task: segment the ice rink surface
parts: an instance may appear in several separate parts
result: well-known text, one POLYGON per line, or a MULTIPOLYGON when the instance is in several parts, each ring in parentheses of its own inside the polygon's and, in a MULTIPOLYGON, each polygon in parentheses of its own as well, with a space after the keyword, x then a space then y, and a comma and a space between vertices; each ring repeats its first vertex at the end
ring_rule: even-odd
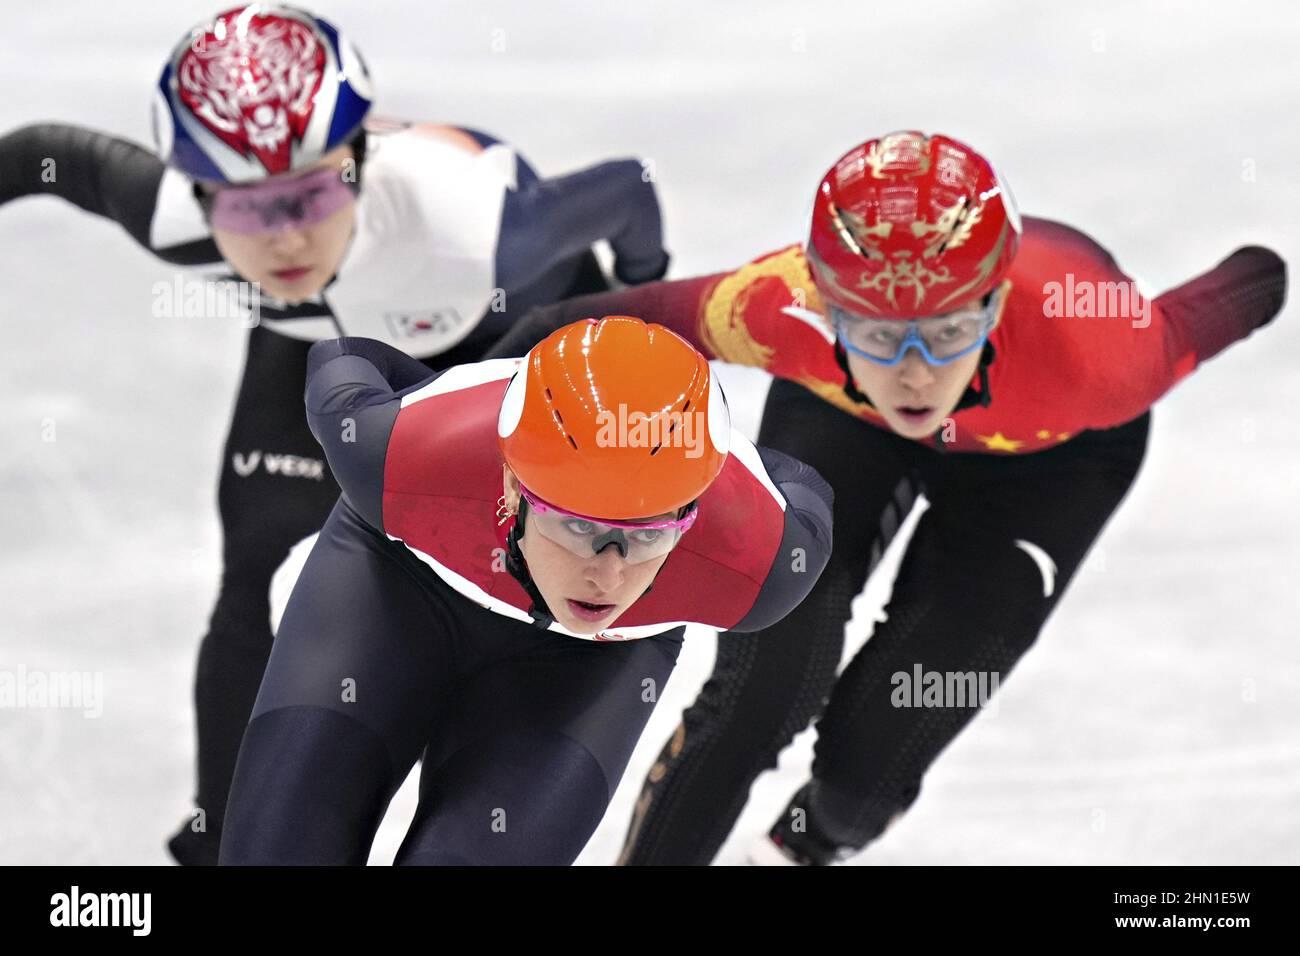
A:
MULTIPOLYGON (((314 8, 351 34, 373 69, 381 114, 475 126, 515 144, 545 175, 628 154, 650 159, 658 180, 675 278, 722 269, 801 238, 812 190, 824 169, 855 141, 899 127, 945 132, 976 145, 1000 166, 1024 212, 1064 220, 1088 231, 1150 289, 1163 290, 1209 267, 1239 245, 1258 242, 1300 262, 1299 19, 1291 3, 944 3, 915 8, 873 3, 462 3, 324 2, 314 8)), ((1212 361, 1158 404, 1145 470, 1031 652, 1001 690, 996 711, 982 714, 935 763, 913 812, 854 863, 1294 863, 1300 861, 1300 451, 1295 444, 1300 396, 1300 326, 1294 298, 1274 325, 1212 361)), ((165 863, 163 840, 187 814, 193 786, 192 667, 221 572, 215 482, 247 333, 231 323, 151 318, 152 283, 175 276, 110 225, 52 199, 30 199, 0 209, 0 500, 0 668, 103 673, 103 716, 53 709, 0 709, 0 863, 165 863)), ((208 3, 138 1, 31 5, 8 19, 0 47, 0 132, 37 119, 81 123, 148 143, 149 95, 166 52, 192 22, 216 11, 208 3)), ((643 774, 712 666, 713 634, 694 632, 606 817, 579 862, 600 865, 615 859, 643 774)), ((735 864, 805 778, 814 734, 806 731, 763 778, 718 861, 735 864)), ((721 369, 739 424, 754 435, 767 383, 760 372, 721 369)), ((371 859, 390 861, 414 804, 409 785, 395 800, 371 859)), ((858 646, 888 594, 890 564, 869 584, 849 633, 858 646)))

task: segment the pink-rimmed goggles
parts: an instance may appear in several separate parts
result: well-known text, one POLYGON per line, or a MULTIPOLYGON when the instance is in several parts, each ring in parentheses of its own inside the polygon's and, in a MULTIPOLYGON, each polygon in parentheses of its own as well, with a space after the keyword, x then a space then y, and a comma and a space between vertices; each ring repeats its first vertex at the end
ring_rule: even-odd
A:
POLYGON ((290 178, 275 178, 251 185, 225 186, 211 193, 201 195, 200 201, 211 227, 243 235, 265 234, 283 229, 303 229, 323 221, 354 199, 358 192, 356 183, 345 181, 339 168, 323 168, 314 172, 290 178))
POLYGON ((626 521, 592 518, 567 511, 537 497, 521 485, 520 490, 529 507, 533 521, 529 526, 551 541, 584 558, 599 554, 612 543, 626 562, 633 565, 667 555, 696 521, 699 513, 696 505, 692 504, 685 515, 677 519, 650 521, 626 521))

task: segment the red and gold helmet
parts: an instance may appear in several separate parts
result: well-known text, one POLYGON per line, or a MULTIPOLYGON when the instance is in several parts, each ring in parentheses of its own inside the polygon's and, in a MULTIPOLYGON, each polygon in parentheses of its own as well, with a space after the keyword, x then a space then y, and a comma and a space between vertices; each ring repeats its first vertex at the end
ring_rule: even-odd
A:
POLYGON ((554 332, 530 351, 505 392, 498 422, 499 443, 505 461, 528 491, 554 505, 588 517, 614 519, 646 518, 675 511, 699 497, 721 471, 729 450, 730 422, 726 401, 706 359, 681 337, 662 326, 624 315, 578 321, 554 332))
POLYGON ((905 130, 871 140, 848 151, 825 175, 815 197, 807 254, 818 291, 825 300, 852 313, 878 318, 915 319, 946 313, 983 297, 1001 282, 1018 248, 1021 226, 1013 197, 990 163, 972 148, 945 136, 905 130))

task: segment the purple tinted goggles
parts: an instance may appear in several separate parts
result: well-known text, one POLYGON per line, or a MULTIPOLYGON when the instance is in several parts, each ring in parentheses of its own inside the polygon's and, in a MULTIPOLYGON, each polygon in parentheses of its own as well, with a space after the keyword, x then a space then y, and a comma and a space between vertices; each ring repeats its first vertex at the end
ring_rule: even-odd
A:
POLYGON ((287 229, 303 229, 323 221, 354 199, 358 192, 357 183, 344 181, 339 169, 325 168, 308 174, 287 179, 276 178, 252 185, 224 187, 200 198, 211 227, 243 235, 255 235, 287 229))

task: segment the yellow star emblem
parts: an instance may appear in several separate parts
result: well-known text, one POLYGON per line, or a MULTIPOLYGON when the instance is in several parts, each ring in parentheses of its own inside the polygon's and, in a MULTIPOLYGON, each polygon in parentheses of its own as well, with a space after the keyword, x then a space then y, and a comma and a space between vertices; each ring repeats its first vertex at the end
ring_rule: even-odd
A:
POLYGON ((1057 440, 1063 442, 1071 437, 1071 433, 1067 432, 1062 432, 1057 435, 1057 440))
POLYGON ((1024 441, 1010 439, 1002 435, 1001 431, 996 431, 993 436, 984 436, 976 435, 977 439, 984 443, 989 450, 1014 452, 1024 445, 1024 441))
POLYGON ((1053 436, 1049 429, 1040 429, 1036 434, 1036 438, 1040 440, 1048 440, 1053 436))

